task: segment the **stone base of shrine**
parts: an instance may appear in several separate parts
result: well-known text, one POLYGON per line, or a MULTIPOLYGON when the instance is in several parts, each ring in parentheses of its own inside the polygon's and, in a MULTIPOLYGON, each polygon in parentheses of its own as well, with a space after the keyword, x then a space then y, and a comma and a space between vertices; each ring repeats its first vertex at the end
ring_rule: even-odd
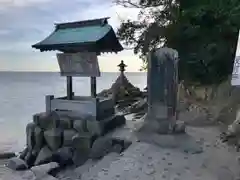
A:
POLYGON ((110 131, 124 124, 125 124, 126 120, 124 116, 117 115, 113 115, 107 118, 98 121, 91 119, 90 120, 84 119, 73 119, 69 117, 65 116, 61 116, 55 112, 49 113, 38 113, 33 116, 33 122, 29 123, 26 128, 26 135, 27 145, 25 149, 21 152, 19 157, 11 160, 10 168, 17 170, 22 170, 31 168, 31 167, 49 163, 52 162, 56 162, 62 166, 66 166, 70 164, 75 164, 79 165, 85 162, 92 153, 94 147, 94 154, 98 153, 98 150, 96 150, 96 143, 98 143, 99 150, 101 146, 108 147, 103 143, 109 142, 108 150, 117 147, 111 147, 115 144, 121 144, 121 141, 115 140, 110 138, 102 140, 102 141, 99 145, 99 139, 102 139, 103 136, 110 131))

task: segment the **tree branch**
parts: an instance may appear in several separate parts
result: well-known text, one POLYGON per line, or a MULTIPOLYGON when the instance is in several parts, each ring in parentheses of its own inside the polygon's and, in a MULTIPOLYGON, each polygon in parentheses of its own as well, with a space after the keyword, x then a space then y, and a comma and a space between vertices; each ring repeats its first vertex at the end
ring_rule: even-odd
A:
POLYGON ((138 5, 138 3, 134 3, 130 0, 115 0, 115 3, 124 7, 129 8, 141 8, 141 9, 153 7, 158 7, 162 5, 164 4, 161 2, 153 4, 148 5, 144 5, 139 3, 138 5))

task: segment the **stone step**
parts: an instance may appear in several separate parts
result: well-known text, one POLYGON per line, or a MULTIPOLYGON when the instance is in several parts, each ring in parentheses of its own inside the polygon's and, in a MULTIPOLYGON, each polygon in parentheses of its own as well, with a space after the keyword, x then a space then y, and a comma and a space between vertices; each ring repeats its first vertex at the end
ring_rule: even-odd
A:
POLYGON ((90 167, 87 171, 83 172, 81 167, 80 170, 75 169, 77 170, 74 171, 78 174, 81 174, 81 180, 92 180, 96 177, 98 176, 99 172, 107 173, 108 170, 112 162, 116 160, 120 157, 120 155, 116 153, 109 153, 109 154, 104 157, 104 158, 97 162, 94 166, 90 167))

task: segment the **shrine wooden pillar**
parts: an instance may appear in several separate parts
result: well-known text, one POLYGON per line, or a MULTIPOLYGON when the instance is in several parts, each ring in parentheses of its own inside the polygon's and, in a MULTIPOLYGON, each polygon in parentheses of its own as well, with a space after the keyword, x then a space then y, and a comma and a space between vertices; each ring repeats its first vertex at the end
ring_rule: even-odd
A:
POLYGON ((97 94, 96 91, 96 77, 91 77, 91 97, 95 98, 97 94))
POLYGON ((68 100, 72 100, 73 96, 72 81, 72 76, 67 76, 67 98, 68 100))

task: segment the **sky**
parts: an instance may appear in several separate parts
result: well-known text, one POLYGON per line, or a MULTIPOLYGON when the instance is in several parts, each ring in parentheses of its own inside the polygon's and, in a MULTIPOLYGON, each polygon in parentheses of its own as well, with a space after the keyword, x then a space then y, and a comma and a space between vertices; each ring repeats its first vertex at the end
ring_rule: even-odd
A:
MULTIPOLYGON (((54 29, 54 23, 59 23, 106 17, 110 17, 109 23, 114 29, 116 31, 120 24, 121 20, 128 19, 137 19, 138 11, 137 9, 127 9, 116 5, 110 0, 0 0, 0 71, 59 71, 59 67, 58 65, 55 51, 49 52, 41 52, 32 48, 31 46, 47 37, 54 29)), ((136 72, 141 68, 142 62, 131 50, 125 50, 117 54, 105 54, 98 57, 101 71, 106 72, 110 72, 119 71, 117 66, 122 59, 127 65, 127 71, 132 72, 136 72)))

